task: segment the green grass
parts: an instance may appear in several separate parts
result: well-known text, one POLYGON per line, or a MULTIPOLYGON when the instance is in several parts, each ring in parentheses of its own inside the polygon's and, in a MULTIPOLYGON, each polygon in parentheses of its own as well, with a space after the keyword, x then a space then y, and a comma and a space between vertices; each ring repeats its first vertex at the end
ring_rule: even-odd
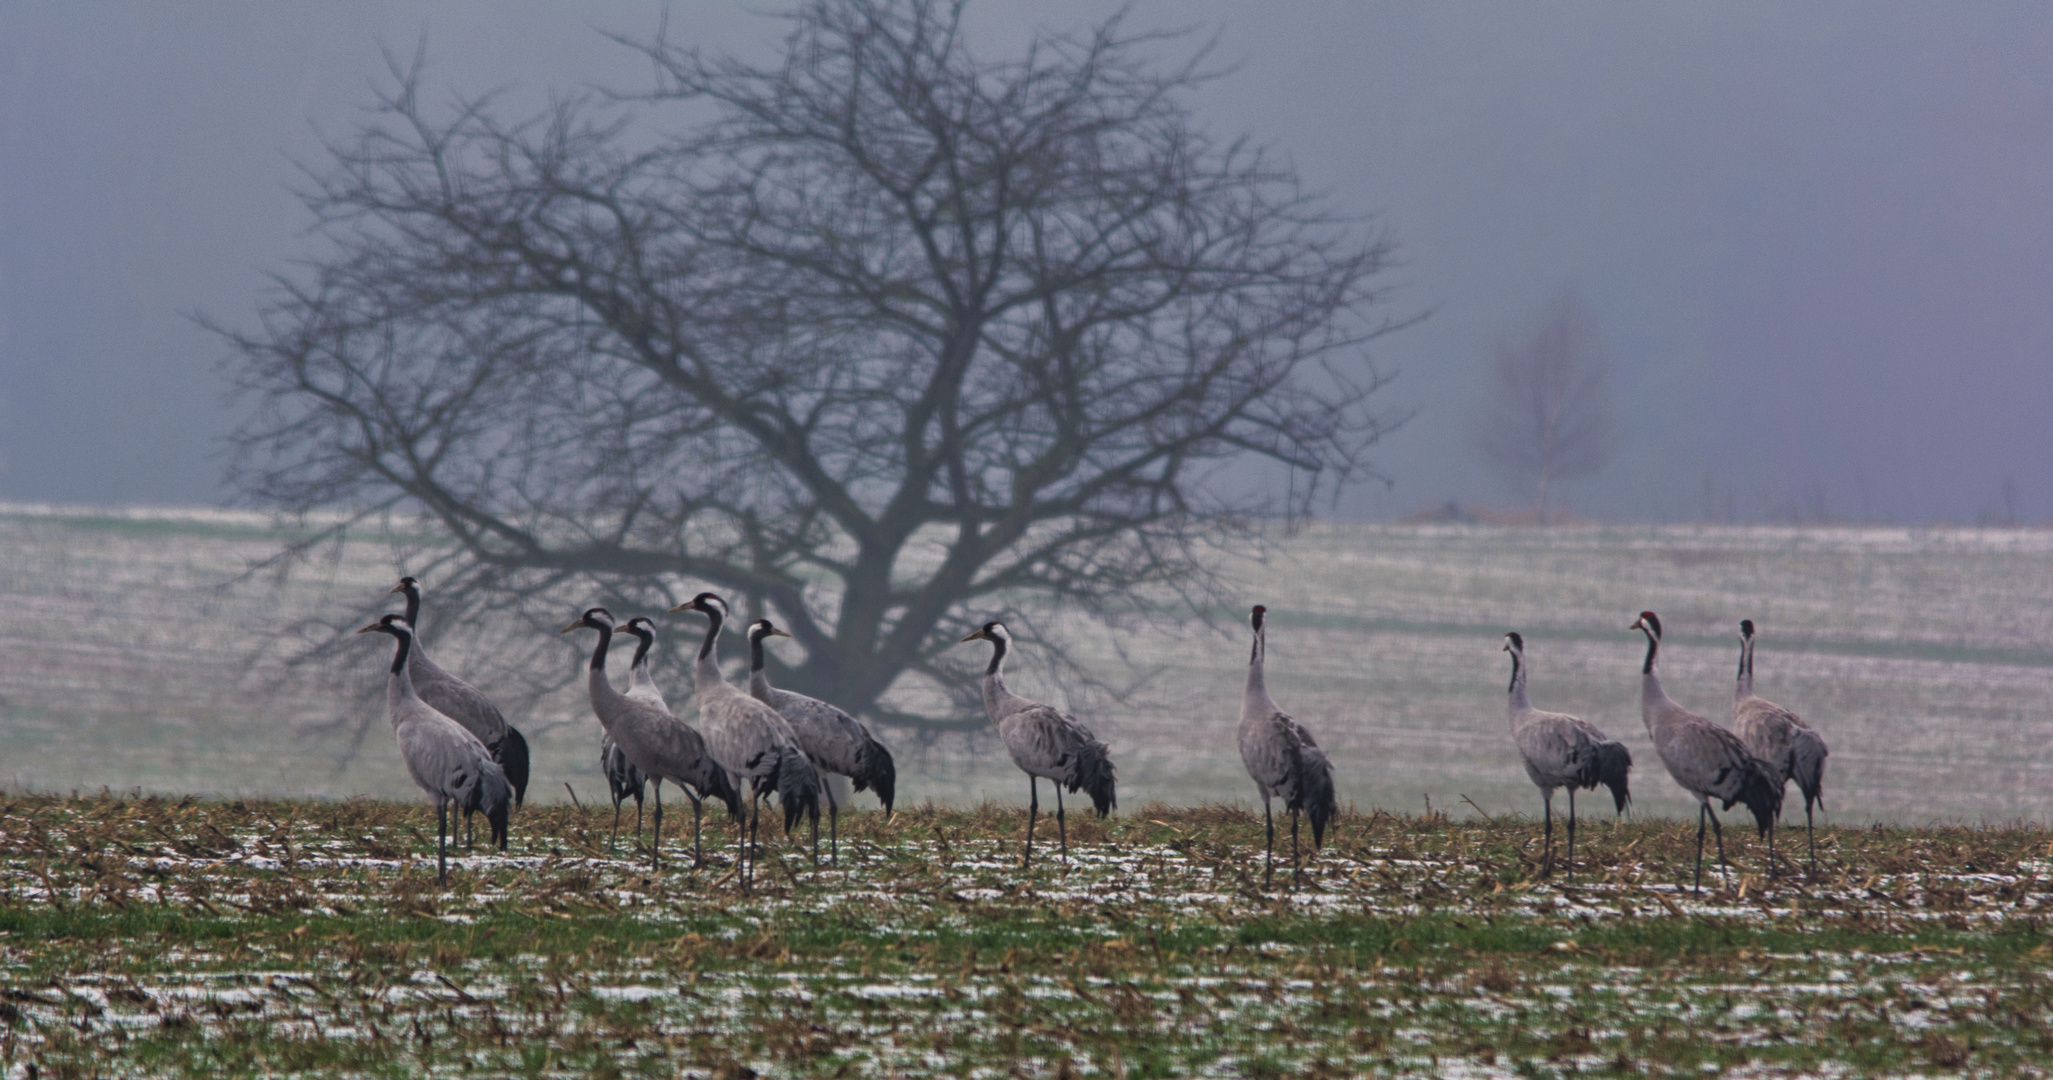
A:
POLYGON ((1529 820, 1346 813, 1302 881, 1262 882, 1260 819, 1236 808, 1143 806, 1105 821, 1070 821, 1071 860, 1062 862, 1044 820, 1031 870, 1018 867, 1023 813, 999 805, 844 817, 839 867, 818 866, 783 836, 766 843, 758 891, 742 897, 730 872, 733 836, 721 812, 708 816, 708 865, 690 867, 688 815, 666 815, 666 868, 652 874, 630 840, 608 849, 609 811, 550 805, 518 814, 513 852, 462 854, 445 889, 434 885, 431 812, 416 804, 0 796, 0 1065, 7 1075, 72 1076, 744 1076, 1013 1076, 1700 1075, 1702 1071, 2028 1074, 2053 1052, 2053 951, 2044 921, 2053 887, 2053 832, 2038 828, 1826 829, 1815 881, 1787 860, 1769 881, 1762 844, 1731 829, 1731 886, 1688 892, 1695 832, 1671 821, 1585 822, 1575 882, 1539 880, 1539 829, 1529 820))

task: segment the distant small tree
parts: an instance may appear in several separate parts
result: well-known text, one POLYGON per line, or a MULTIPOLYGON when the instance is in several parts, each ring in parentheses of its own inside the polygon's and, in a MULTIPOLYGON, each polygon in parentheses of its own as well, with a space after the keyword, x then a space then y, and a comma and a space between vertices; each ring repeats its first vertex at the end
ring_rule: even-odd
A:
POLYGON ((1553 488, 1559 482, 1591 476, 1612 461, 1620 443, 1609 380, 1611 361, 1598 335, 1595 319, 1571 291, 1557 297, 1525 335, 1498 343, 1483 407, 1473 432, 1473 444, 1502 476, 1532 494, 1542 522, 1551 520, 1553 488))

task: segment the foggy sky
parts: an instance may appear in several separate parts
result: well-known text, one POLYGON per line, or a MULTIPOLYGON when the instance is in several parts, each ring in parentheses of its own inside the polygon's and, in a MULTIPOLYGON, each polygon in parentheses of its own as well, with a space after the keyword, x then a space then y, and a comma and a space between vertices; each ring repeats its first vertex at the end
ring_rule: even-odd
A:
MULTIPOLYGON (((1377 457, 1396 487, 1357 490, 1340 513, 1384 518, 1444 499, 1514 502, 1464 440, 1493 341, 1526 325, 1553 295, 1572 287, 1594 314, 1616 363, 1625 452, 1606 473, 1566 488, 1570 504, 1591 515, 1673 521, 1730 503, 1743 515, 1819 503, 1841 516, 1964 521, 2001 507, 2007 478, 2023 518, 2053 518, 2046 417, 2053 395, 2053 22, 2044 5, 1200 3, 1145 0, 1131 24, 1215 28, 1234 69, 1195 100, 1215 134, 1248 133, 1288 154, 1311 185, 1395 234, 1403 252, 1390 312, 1432 310, 1426 323, 1375 345, 1377 362, 1400 371, 1387 405, 1419 414, 1377 457)), ((645 70, 592 26, 639 33, 656 25, 654 4, 43 4, 0 5, 0 501, 219 503, 220 439, 237 417, 222 405, 221 345, 190 323, 190 312, 248 324, 266 274, 306 251, 306 216, 290 193, 295 159, 319 164, 320 133, 344 137, 384 71, 379 41, 406 55, 425 33, 434 85, 468 93, 516 84, 515 103, 578 84, 641 85, 645 70)), ((982 4, 972 15, 972 41, 991 53, 1019 44, 1032 25, 1071 26, 1105 17, 1115 4, 982 4)), ((780 26, 735 5, 672 4, 674 35, 756 53, 775 43, 780 26)))

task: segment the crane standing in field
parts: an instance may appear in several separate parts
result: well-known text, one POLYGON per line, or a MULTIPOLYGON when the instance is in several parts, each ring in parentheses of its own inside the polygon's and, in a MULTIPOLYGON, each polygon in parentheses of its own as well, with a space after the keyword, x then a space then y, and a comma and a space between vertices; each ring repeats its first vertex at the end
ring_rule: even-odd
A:
POLYGON ((817 825, 821 779, 789 724, 775 709, 729 685, 721 674, 717 653, 718 637, 729 613, 726 602, 715 594, 704 592, 669 612, 696 611, 708 617, 708 628, 695 663, 695 688, 708 750, 715 761, 736 778, 748 778, 753 799, 743 848, 742 885, 745 894, 752 885, 756 835, 762 796, 774 792, 783 810, 786 835, 803 812, 817 825))
POLYGON ((658 705, 614 690, 605 672, 606 655, 616 626, 612 616, 604 608, 591 608, 559 632, 566 633, 582 628, 595 629, 600 635, 588 668, 588 692, 594 714, 627 761, 654 783, 654 837, 651 850, 652 871, 659 866, 662 811, 661 784, 667 778, 684 790, 694 809, 694 865, 704 865, 700 839, 703 797, 718 798, 726 804, 732 817, 742 818, 741 800, 728 778, 707 753, 702 734, 658 705))
POLYGON ((1734 728, 1751 753, 1771 767, 1777 792, 1786 792, 1786 782, 1795 780, 1804 799, 1811 876, 1816 874, 1813 806, 1822 807, 1822 786, 1828 749, 1821 736, 1792 711, 1756 696, 1753 689, 1754 624, 1749 618, 1741 621, 1741 648, 1734 704, 1734 728))
MULTIPOLYGON (((423 701, 469 730, 487 749, 511 785, 516 807, 523 805, 530 774, 529 747, 523 735, 505 719, 498 707, 480 690, 437 666, 416 640, 410 662, 415 688, 423 701)), ((406 576, 389 592, 405 594, 405 619, 410 626, 418 628, 422 594, 417 578, 406 576)))
POLYGON ((1291 820, 1293 878, 1301 880, 1297 819, 1302 811, 1312 826, 1315 850, 1322 845, 1325 828, 1335 813, 1337 802, 1330 761, 1303 725, 1280 710, 1265 688, 1266 606, 1254 605, 1251 614, 1253 641, 1237 735, 1240 753, 1249 774, 1256 783, 1264 804, 1265 840, 1264 888, 1272 881, 1274 834, 1271 799, 1284 798, 1291 820))
MULTIPOLYGON (((822 774, 835 773, 849 777, 855 791, 874 790, 889 818, 895 797, 895 762, 889 751, 856 719, 833 705, 805 695, 773 688, 767 678, 764 640, 771 636, 791 637, 766 619, 753 622, 748 629, 750 648, 750 695, 771 707, 788 721, 802 748, 822 774)), ((838 806, 830 786, 823 785, 830 816, 830 849, 834 863, 838 865, 838 806)))
POLYGON ((1669 774, 1701 804, 1694 887, 1700 892, 1705 818, 1716 834, 1721 870, 1730 871, 1722 845, 1722 828, 1709 800, 1721 799, 1726 810, 1743 801, 1755 818, 1760 834, 1770 839, 1772 861, 1772 828, 1780 809, 1781 789, 1773 780, 1771 768, 1754 757, 1735 734, 1679 706, 1667 696, 1654 669, 1662 632, 1658 617, 1648 610, 1629 628, 1643 631, 1648 641, 1642 680, 1643 721, 1669 774))
POLYGON ((1015 764, 1028 774, 1030 781, 1030 806, 1022 868, 1030 865, 1033 829, 1038 810, 1038 777, 1050 778, 1056 788, 1058 828, 1063 856, 1067 856, 1062 790, 1066 784, 1070 792, 1086 791, 1100 819, 1116 808, 1115 775, 1107 747, 1075 718, 1052 707, 1012 694, 1003 683, 1002 670, 1012 639, 1002 622, 990 621, 961 641, 988 640, 995 647, 981 685, 987 712, 1015 764))
MULTIPOLYGON (((631 796, 637 805, 635 837, 638 844, 641 831, 645 777, 626 757, 609 735, 602 735, 601 764, 616 813, 612 832, 616 841, 622 803, 631 796)), ((618 628, 620 632, 634 634, 639 640, 630 665, 630 685, 625 695, 653 705, 667 713, 672 712, 649 671, 648 655, 654 645, 656 637, 653 621, 646 617, 637 616, 618 628)))
POLYGON ((1593 790, 1601 784, 1610 789, 1619 815, 1630 802, 1628 783, 1632 759, 1627 747, 1608 738, 1601 730, 1577 717, 1534 709, 1528 700, 1523 638, 1518 632, 1507 632, 1503 649, 1511 656, 1512 670, 1508 691, 1510 727, 1528 775, 1542 793, 1545 824, 1545 848, 1542 877, 1550 876, 1553 863, 1551 800, 1556 788, 1566 787, 1569 801, 1567 874, 1572 880, 1576 826, 1575 793, 1578 788, 1593 790))
POLYGON ((356 633, 381 632, 396 638, 397 646, 388 677, 387 711, 409 774, 436 805, 438 822, 437 850, 438 885, 447 885, 446 841, 449 831, 448 811, 452 803, 465 813, 484 812, 499 850, 506 850, 508 813, 513 794, 501 768, 472 733, 422 700, 412 680, 409 661, 416 638, 410 621, 390 613, 356 633))

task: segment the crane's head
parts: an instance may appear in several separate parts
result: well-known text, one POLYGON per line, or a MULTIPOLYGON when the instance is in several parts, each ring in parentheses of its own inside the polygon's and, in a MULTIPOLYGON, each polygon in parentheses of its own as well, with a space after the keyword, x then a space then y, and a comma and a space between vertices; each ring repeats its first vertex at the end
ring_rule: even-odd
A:
POLYGON ((630 633, 652 642, 656 636, 655 624, 652 619, 645 616, 637 616, 616 628, 621 632, 630 633))
POLYGON ((613 618, 607 610, 601 607, 586 609, 579 618, 562 628, 558 633, 568 633, 579 628, 588 628, 610 632, 616 628, 613 618))
POLYGON ((357 630, 357 634, 377 632, 384 633, 397 637, 411 637, 414 629, 401 614, 386 614, 377 621, 357 630))
POLYGON ((775 626, 768 619, 759 619, 749 625, 748 630, 748 637, 751 642, 755 642, 771 636, 792 637, 792 635, 775 626))
POLYGON ((1741 636, 1743 641, 1751 641, 1755 634, 1755 626, 1751 619, 1743 619, 1740 625, 1741 636))
POLYGON ((1505 640, 1504 651, 1522 654, 1523 650, 1523 640, 1521 635, 1514 631, 1504 634, 1505 640))
POLYGON ((1259 631, 1263 629, 1267 608, 1263 605, 1257 604, 1252 607, 1250 620, 1252 629, 1259 631))
POLYGON ((1008 643, 1012 640, 1010 634, 1002 623, 994 620, 986 623, 980 628, 961 639, 961 643, 965 643, 975 640, 986 640, 1001 644, 1008 643))
POLYGON ((725 601, 716 594, 709 592, 702 592, 690 600, 668 610, 669 614, 687 611, 696 611, 724 620, 728 617, 729 610, 725 601))
POLYGON ((419 590, 419 581, 411 575, 400 578, 398 583, 387 594, 417 594, 419 590))
POLYGON ((1662 634, 1661 623, 1656 614, 1650 611, 1643 611, 1640 615, 1638 620, 1627 629, 1632 630, 1641 630, 1647 633, 1653 640, 1659 640, 1662 634))

